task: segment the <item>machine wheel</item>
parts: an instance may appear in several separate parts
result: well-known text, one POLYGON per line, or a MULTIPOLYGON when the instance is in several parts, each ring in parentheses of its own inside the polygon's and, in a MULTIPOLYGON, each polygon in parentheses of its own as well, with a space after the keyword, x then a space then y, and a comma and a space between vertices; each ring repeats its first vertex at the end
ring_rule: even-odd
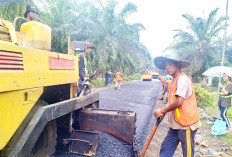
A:
POLYGON ((31 153, 30 156, 31 157, 49 157, 54 156, 56 143, 57 143, 56 138, 57 140, 57 129, 56 122, 54 119, 53 121, 49 121, 42 132, 33 148, 31 153))

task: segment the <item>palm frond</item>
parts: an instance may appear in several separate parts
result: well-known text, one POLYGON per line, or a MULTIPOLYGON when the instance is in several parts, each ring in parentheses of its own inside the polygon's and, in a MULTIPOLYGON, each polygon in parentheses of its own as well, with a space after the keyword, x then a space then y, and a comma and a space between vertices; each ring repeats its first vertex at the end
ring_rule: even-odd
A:
POLYGON ((131 14, 135 12, 137 12, 137 6, 135 4, 131 3, 127 3, 123 9, 121 11, 119 15, 119 17, 123 18, 123 19, 131 14))

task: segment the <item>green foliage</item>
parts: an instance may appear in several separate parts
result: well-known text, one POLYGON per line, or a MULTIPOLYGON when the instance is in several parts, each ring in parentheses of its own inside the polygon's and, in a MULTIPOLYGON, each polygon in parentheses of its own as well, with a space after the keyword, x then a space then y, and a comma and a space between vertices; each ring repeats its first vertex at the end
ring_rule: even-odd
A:
POLYGON ((139 40, 139 32, 145 29, 143 25, 138 23, 130 24, 126 22, 126 17, 137 11, 137 7, 131 3, 126 4, 121 10, 115 11, 119 3, 115 0, 109 0, 104 2, 99 0, 94 3, 88 0, 77 5, 79 15, 77 18, 79 31, 75 31, 75 36, 72 37, 73 40, 87 40, 92 42, 96 45, 96 49, 94 51, 92 55, 89 55, 88 60, 91 65, 96 64, 97 68, 101 68, 104 72, 107 68, 111 68, 113 72, 118 68, 124 74, 130 74, 134 73, 136 68, 142 66, 147 63, 151 62, 151 56, 149 52, 143 44, 139 40))
MULTIPOLYGON (((95 87, 104 87, 105 85, 105 80, 104 80, 101 78, 97 78, 93 80, 92 81, 92 86, 95 87)), ((124 78, 123 77, 123 82, 128 82, 133 80, 137 80, 141 79, 141 74, 137 73, 133 74, 135 75, 128 76, 124 78)), ((115 83, 114 79, 113 81, 112 79, 112 83, 115 83)))
POLYGON ((119 10, 118 9, 118 1, 114 0, 99 0, 95 1, 89 0, 78 1, 58 0, 21 0, 23 1, 0 5, 0 17, 1 17, 12 22, 15 17, 22 16, 26 9, 26 4, 32 4, 36 5, 39 13, 36 19, 48 25, 52 28, 52 50, 56 52, 65 53, 67 52, 67 39, 69 35, 72 41, 78 40, 79 41, 88 41, 94 43, 96 47, 87 57, 89 71, 96 71, 94 70, 102 71, 98 74, 102 74, 109 68, 113 70, 119 69, 124 75, 131 75, 135 72, 137 72, 139 68, 144 67, 147 63, 151 64, 151 55, 147 48, 140 42, 140 31, 146 28, 140 23, 127 23, 126 19, 133 13, 137 12, 137 6, 132 3, 128 3, 119 10))
POLYGON ((215 105, 215 96, 212 96, 212 94, 210 94, 207 90, 203 88, 198 86, 194 86, 194 89, 197 101, 198 106, 203 108, 210 107, 208 106, 214 107, 215 105))
POLYGON ((232 107, 230 107, 227 111, 227 115, 230 120, 232 120, 232 107))
POLYGON ((232 145, 232 134, 226 134, 226 142, 231 145, 232 145))
MULTIPOLYGON (((13 22, 16 17, 24 17, 24 14, 26 10, 26 6, 29 4, 30 5, 34 5, 33 0, 23 0, 19 2, 16 2, 6 3, 0 4, 0 18, 2 18, 11 22, 13 22)), ((20 18, 16 24, 16 30, 19 30, 21 23, 22 20, 20 18)))
POLYGON ((101 78, 97 78, 93 80, 92 81, 92 87, 96 87, 96 88, 105 86, 105 84, 104 80, 101 79, 101 78))
POLYGON ((226 142, 227 144, 231 145, 232 143, 232 134, 224 134, 226 135, 218 136, 218 138, 219 138, 226 142))
POLYGON ((135 74, 124 78, 123 80, 126 81, 137 80, 141 79, 141 74, 137 73, 135 73, 135 74))
POLYGON ((222 46, 222 33, 221 33, 224 29, 224 22, 226 19, 224 16, 217 18, 218 8, 211 11, 207 18, 198 17, 194 17, 188 14, 182 14, 183 18, 190 24, 185 29, 181 29, 175 30, 176 34, 174 36, 174 40, 172 44, 169 48, 177 52, 181 57, 183 59, 191 61, 192 65, 190 70, 192 74, 199 76, 208 68, 219 64, 220 62, 222 46))
POLYGON ((134 80, 138 80, 142 78, 140 77, 143 76, 139 73, 135 73, 134 76, 134 80))

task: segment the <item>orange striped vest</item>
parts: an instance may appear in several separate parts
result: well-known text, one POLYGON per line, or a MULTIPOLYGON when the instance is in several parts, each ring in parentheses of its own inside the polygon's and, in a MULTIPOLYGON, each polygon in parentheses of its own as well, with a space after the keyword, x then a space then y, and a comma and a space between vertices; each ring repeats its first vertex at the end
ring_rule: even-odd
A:
POLYGON ((167 84, 167 88, 169 92, 171 89, 171 85, 172 81, 170 80, 166 80, 167 84))
POLYGON ((116 79, 117 81, 121 81, 122 79, 121 74, 122 73, 118 72, 116 74, 116 79))
MULTIPOLYGON (((184 101, 182 105, 174 110, 175 119, 180 125, 184 126, 188 126, 193 124, 199 121, 199 117, 197 105, 195 94, 193 88, 192 90, 192 94, 188 99, 184 99, 184 101)), ((168 101, 168 105, 169 105, 176 100, 175 93, 176 93, 177 81, 180 76, 183 75, 187 76, 189 78, 184 72, 181 72, 174 81, 169 92, 168 101)))

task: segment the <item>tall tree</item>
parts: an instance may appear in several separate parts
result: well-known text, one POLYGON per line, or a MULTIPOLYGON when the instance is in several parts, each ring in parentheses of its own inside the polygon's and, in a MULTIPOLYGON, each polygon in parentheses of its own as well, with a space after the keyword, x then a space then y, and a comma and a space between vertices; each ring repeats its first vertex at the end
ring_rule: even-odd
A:
MULTIPOLYGON (((91 66, 89 68, 93 70, 101 69, 103 73, 106 69, 112 68, 113 70, 120 69, 125 73, 128 74, 134 73, 139 67, 144 67, 147 63, 151 63, 151 57, 150 53, 146 48, 139 40, 139 32, 145 29, 141 23, 129 24, 126 22, 126 18, 138 10, 135 4, 129 3, 120 10, 117 10, 118 2, 115 0, 100 0, 92 1, 88 0, 82 1, 68 0, 39 0, 35 1, 31 0, 21 0, 20 5, 25 4, 22 8, 26 9, 27 2, 34 2, 38 9, 39 13, 37 20, 42 22, 50 26, 52 30, 52 47, 53 51, 65 53, 67 52, 67 37, 71 35, 71 40, 87 41, 92 42, 97 46, 94 52, 89 55, 87 59, 91 66)), ((17 12, 10 14, 13 20, 19 13, 21 17, 24 12, 13 8, 17 12)), ((11 11, 11 5, 5 5, 1 7, 6 10, 5 17, 9 15, 6 13, 11 11)), ((0 13, 1 17, 4 13, 0 13)), ((8 21, 11 18, 6 18, 8 21)))
MULTIPOLYGON (((130 3, 126 4, 123 9, 116 13, 116 7, 118 3, 114 0, 110 0, 103 4, 102 1, 98 0, 95 4, 85 1, 84 4, 80 5, 82 7, 82 11, 80 15, 83 18, 79 18, 79 26, 82 31, 77 33, 76 38, 77 40, 81 39, 85 39, 93 42, 97 45, 96 52, 95 56, 93 55, 91 57, 96 57, 99 64, 103 69, 111 67, 115 69, 119 68, 123 70, 128 73, 130 73, 135 70, 135 66, 139 66, 141 62, 151 62, 151 58, 150 54, 147 50, 142 44, 139 40, 139 32, 145 29, 143 25, 139 23, 133 24, 128 24, 125 19, 126 17, 130 15, 134 12, 136 12, 137 8, 134 4, 130 3)), ((96 60, 90 59, 94 62, 96 60)))
POLYGON ((200 75, 208 68, 214 65, 219 64, 220 54, 222 50, 222 46, 221 44, 222 38, 220 33, 225 27, 224 25, 225 17, 216 18, 218 12, 218 8, 210 12, 208 18, 204 19, 200 17, 196 18, 188 14, 181 15, 186 19, 189 24, 185 30, 173 30, 177 32, 174 37, 174 43, 168 48, 175 50, 183 59, 187 59, 193 63, 192 70, 193 74, 200 75))
MULTIPOLYGON (((23 0, 19 2, 18 1, 14 2, 0 4, 0 18, 2 18, 9 21, 13 22, 16 17, 24 17, 24 14, 26 10, 26 6, 29 4, 30 5, 34 5, 33 0, 23 0)), ((17 23, 17 30, 19 30, 19 27, 21 23, 20 22, 22 21, 17 21, 20 23, 17 23)))

